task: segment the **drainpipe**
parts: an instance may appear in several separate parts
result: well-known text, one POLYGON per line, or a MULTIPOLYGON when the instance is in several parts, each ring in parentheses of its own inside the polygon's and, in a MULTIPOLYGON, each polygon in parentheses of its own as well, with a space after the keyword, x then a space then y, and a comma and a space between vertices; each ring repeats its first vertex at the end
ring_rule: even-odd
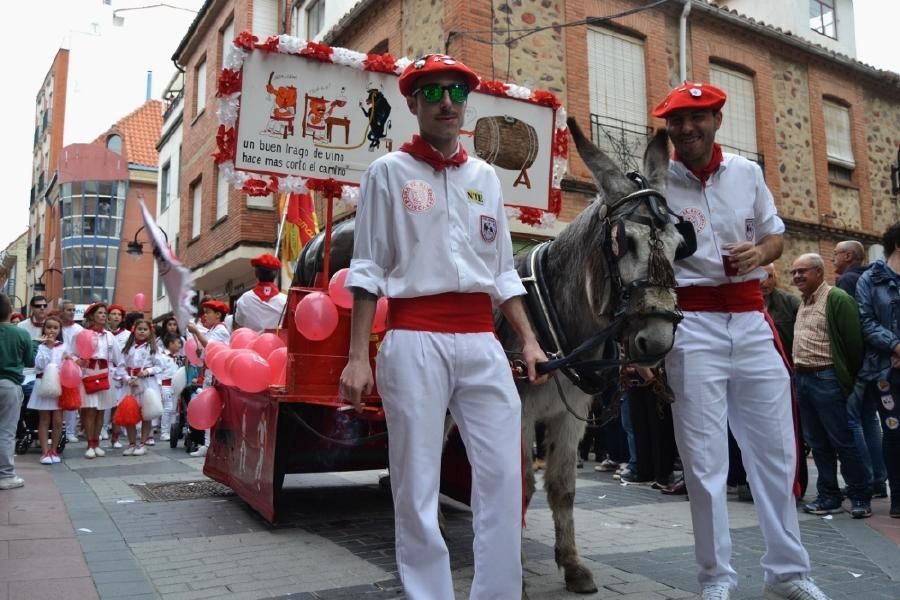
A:
POLYGON ((681 82, 687 81, 687 22, 688 16, 691 11, 691 4, 692 0, 684 0, 684 3, 680 18, 679 29, 679 74, 681 82))

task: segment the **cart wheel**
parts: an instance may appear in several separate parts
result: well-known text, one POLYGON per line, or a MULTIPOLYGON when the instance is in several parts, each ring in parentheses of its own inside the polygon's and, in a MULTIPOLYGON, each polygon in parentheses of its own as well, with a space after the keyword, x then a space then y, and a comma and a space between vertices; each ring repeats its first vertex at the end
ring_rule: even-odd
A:
POLYGON ((21 455, 27 452, 31 445, 31 441, 30 437, 26 437, 15 441, 15 454, 21 455))
POLYGON ((179 433, 178 429, 177 424, 171 424, 169 432, 170 438, 169 442, 170 448, 174 449, 177 448, 179 433))

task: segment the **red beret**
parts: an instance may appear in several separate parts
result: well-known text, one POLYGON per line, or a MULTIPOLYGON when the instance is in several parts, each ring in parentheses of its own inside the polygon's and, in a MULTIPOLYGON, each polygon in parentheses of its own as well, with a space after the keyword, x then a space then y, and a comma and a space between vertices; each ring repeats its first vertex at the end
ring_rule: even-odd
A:
POLYGON ((25 317, 22 313, 14 312, 9 316, 10 321, 15 318, 19 318, 20 321, 25 319, 25 317))
POLYGON ((399 87, 402 95, 408 97, 415 91, 415 82, 420 76, 436 73, 455 73, 463 76, 469 86, 470 91, 474 91, 479 85, 479 78, 475 72, 464 64, 449 56, 441 54, 432 54, 418 59, 412 63, 404 70, 399 79, 399 87))
POLYGON ((229 307, 227 303, 221 301, 211 300, 212 301, 203 302, 201 305, 202 308, 210 309, 210 310, 221 313, 223 315, 227 315, 229 311, 229 307))
POLYGON ((127 312, 125 308, 121 305, 117 304, 111 304, 108 308, 108 312, 110 312, 114 310, 118 310, 122 313, 123 317, 127 312))
POLYGON ((84 318, 88 316, 101 307, 107 308, 107 304, 102 302, 97 302, 89 305, 85 310, 83 314, 84 318))
POLYGON ((251 265, 254 267, 260 267, 268 269, 277 270, 282 267, 281 261, 275 256, 271 254, 265 253, 251 259, 251 265))
POLYGON ((694 83, 686 82, 671 91, 654 109, 652 114, 657 117, 666 118, 673 112, 686 109, 709 109, 715 111, 720 110, 725 103, 727 97, 724 91, 707 83, 694 83))

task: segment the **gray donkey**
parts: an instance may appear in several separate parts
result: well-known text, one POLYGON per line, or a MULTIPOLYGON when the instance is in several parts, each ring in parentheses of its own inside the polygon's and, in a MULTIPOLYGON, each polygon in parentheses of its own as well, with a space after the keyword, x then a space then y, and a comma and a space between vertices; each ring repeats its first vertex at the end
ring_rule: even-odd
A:
MULTIPOLYGON (((523 441, 526 456, 530 456, 536 422, 546 423, 546 467, 544 482, 554 520, 556 562, 564 571, 567 590, 583 593, 597 592, 591 571, 581 563, 576 548, 573 514, 576 454, 594 394, 618 380, 618 365, 629 363, 656 365, 673 344, 675 326, 680 318, 676 303, 672 263, 677 254, 688 254, 693 230, 669 211, 662 196, 668 164, 667 135, 660 130, 647 146, 643 165, 645 176, 627 176, 584 136, 574 119, 568 120, 577 149, 599 186, 598 200, 590 205, 551 242, 545 242, 515 260, 529 294, 525 297, 528 313, 543 348, 553 360, 550 364, 564 373, 543 386, 518 385, 523 407, 523 441)), ((311 286, 322 263, 324 246, 321 234, 304 247, 293 285, 311 286)), ((334 226, 331 267, 332 271, 348 266, 352 252, 353 220, 334 226)), ((497 311, 497 333, 513 362, 520 349, 519 341, 497 311)), ((535 491, 535 477, 527 460, 526 499, 529 503, 535 491)))

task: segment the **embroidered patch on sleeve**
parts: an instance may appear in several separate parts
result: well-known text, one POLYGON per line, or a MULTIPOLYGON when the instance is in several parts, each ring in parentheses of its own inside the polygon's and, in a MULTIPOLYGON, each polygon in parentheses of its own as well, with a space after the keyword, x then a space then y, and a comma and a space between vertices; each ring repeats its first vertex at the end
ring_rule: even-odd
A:
POLYGON ((481 215, 481 235, 483 240, 488 243, 492 242, 496 239, 497 231, 497 221, 492 217, 481 215))

